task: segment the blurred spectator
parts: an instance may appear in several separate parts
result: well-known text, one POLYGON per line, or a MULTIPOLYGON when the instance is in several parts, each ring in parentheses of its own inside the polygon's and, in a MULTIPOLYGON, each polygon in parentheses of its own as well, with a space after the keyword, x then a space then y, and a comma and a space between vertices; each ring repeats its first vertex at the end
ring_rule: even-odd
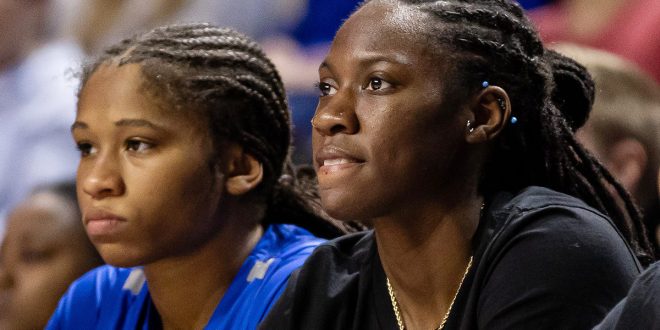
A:
POLYGON ((305 8, 305 0, 154 0, 147 1, 139 0, 93 0, 83 1, 77 0, 77 15, 68 17, 64 24, 69 26, 64 28, 65 33, 76 36, 88 53, 95 53, 106 46, 157 26, 174 23, 199 22, 206 22, 221 26, 231 27, 254 38, 260 39, 266 36, 288 28, 297 22, 305 8))
POLYGON ((658 247, 660 243, 660 207, 658 185, 658 170, 660 166, 660 87, 646 74, 631 63, 611 54, 593 49, 567 44, 557 44, 555 49, 585 65, 596 82, 596 98, 590 117, 584 127, 577 132, 577 137, 613 174, 635 198, 645 214, 645 219, 651 240, 658 247))
POLYGON ((85 234, 76 200, 75 185, 71 183, 39 188, 13 211, 8 219, 6 236, 0 248, 0 329, 12 330, 23 329, 43 329, 55 309, 60 298, 72 281, 94 267, 102 264, 102 260, 85 234))
POLYGON ((545 42, 567 41, 581 44, 609 51, 622 56, 636 63, 660 82, 660 0, 601 0, 597 1, 589 0, 562 0, 530 12, 530 16, 536 23, 545 42))
POLYGON ((81 54, 75 44, 62 41, 54 41, 49 38, 48 19, 51 2, 47 0, 0 0, 0 238, 4 229, 4 220, 9 209, 22 199, 38 184, 73 178, 78 157, 69 129, 75 114, 75 82, 66 75, 67 70, 78 65, 73 63, 80 58, 81 54))

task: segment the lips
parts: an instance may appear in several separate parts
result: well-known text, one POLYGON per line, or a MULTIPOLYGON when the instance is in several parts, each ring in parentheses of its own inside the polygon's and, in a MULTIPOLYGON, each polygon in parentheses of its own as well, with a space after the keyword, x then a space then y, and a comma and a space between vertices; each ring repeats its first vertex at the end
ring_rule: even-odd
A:
POLYGON ((315 152, 315 165, 320 186, 336 178, 342 177, 349 174, 350 170, 358 168, 365 162, 363 159, 356 155, 357 153, 342 147, 334 145, 326 145, 315 152))
POLYGON ((92 209, 86 211, 84 215, 84 221, 87 233, 93 241, 110 238, 120 232, 122 227, 127 223, 125 218, 102 209, 92 209))

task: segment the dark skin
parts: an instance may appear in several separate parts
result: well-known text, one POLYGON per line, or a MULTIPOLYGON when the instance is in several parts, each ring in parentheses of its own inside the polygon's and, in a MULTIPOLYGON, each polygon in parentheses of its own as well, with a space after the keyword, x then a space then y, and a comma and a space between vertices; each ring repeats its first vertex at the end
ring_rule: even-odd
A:
POLYGON ((332 216, 341 219, 365 219, 374 225, 379 255, 385 271, 394 288, 407 329, 428 329, 438 327, 458 288, 471 256, 471 242, 479 220, 483 197, 477 193, 478 178, 491 140, 499 134, 510 114, 510 103, 505 91, 496 86, 486 87, 458 105, 445 99, 443 91, 450 87, 451 81, 447 79, 446 68, 450 63, 440 50, 431 51, 420 33, 427 16, 410 8, 385 3, 373 2, 363 7, 346 21, 337 34, 327 57, 319 69, 321 97, 313 122, 313 148, 323 208, 332 216), (507 109, 499 108, 498 99, 504 100, 507 109), (473 130, 466 128, 468 119, 473 130))
POLYGON ((128 64, 120 67, 113 63, 105 63, 94 72, 81 91, 76 120, 72 128, 74 138, 82 152, 77 177, 78 198, 87 234, 106 262, 115 266, 128 267, 142 265, 148 282, 150 295, 166 329, 200 329, 204 327, 245 259, 260 239, 263 231, 260 221, 265 211, 264 202, 248 195, 263 179, 263 169, 258 161, 236 144, 221 146, 219 160, 212 159, 214 148, 207 125, 194 112, 169 109, 145 92, 141 68, 139 64, 128 64))

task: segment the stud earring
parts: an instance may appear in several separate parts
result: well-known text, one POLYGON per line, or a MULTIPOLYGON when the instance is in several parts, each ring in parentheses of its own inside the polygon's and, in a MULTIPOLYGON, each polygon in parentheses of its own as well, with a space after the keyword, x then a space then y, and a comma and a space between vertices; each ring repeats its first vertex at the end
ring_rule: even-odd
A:
POLYGON ((501 109, 502 110, 506 110, 506 105, 505 101, 501 98, 498 98, 497 100, 499 105, 501 109))
POLYGON ((489 82, 487 81, 483 81, 482 83, 482 87, 485 88, 487 88, 489 86, 489 82))
POLYGON ((471 127, 471 122, 472 121, 468 120, 467 121, 466 127, 467 127, 469 132, 472 133, 474 131, 474 127, 471 127))
POLYGON ((511 125, 512 124, 516 124, 518 120, 517 117, 513 116, 512 116, 510 120, 511 125))

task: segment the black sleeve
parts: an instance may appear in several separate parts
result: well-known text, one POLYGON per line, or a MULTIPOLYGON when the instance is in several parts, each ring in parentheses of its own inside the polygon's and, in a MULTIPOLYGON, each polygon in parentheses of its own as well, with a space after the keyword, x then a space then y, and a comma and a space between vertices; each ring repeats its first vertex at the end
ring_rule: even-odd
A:
POLYGON ((595 330, 607 330, 646 329, 660 329, 660 262, 657 262, 652 265, 636 280, 626 298, 615 307, 595 330))
POLYGON ((620 235, 607 219, 589 209, 550 206, 519 213, 513 225, 504 232, 507 237, 498 239, 501 245, 494 250, 498 252, 493 256, 478 305, 478 328, 486 329, 592 329, 626 293, 638 272, 637 263, 620 235))

